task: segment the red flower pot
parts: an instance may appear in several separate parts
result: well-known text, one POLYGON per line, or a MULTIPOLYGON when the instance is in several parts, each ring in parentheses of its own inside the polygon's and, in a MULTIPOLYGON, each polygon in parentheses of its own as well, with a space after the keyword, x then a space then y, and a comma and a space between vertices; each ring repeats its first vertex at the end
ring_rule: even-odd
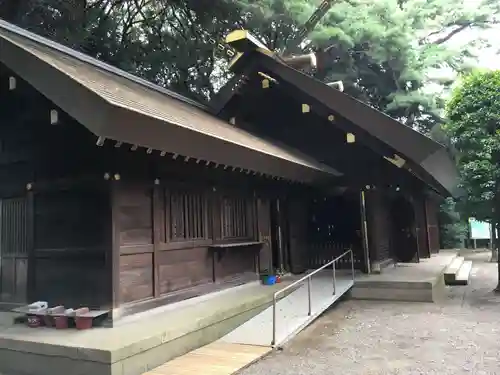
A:
POLYGON ((91 317, 80 317, 76 316, 75 318, 76 328, 79 330, 84 330, 92 328, 93 322, 93 318, 91 317))
POLYGON ((66 316, 56 316, 54 317, 55 327, 57 329, 67 329, 68 327, 68 317, 66 316))

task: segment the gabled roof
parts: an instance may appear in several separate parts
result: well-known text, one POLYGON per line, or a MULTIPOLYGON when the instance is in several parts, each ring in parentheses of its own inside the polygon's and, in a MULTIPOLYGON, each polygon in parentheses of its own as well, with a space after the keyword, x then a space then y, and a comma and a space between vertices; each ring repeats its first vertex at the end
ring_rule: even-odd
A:
MULTIPOLYGON (((388 158, 396 157, 401 161, 405 162, 404 168, 421 179, 434 189, 439 191, 444 195, 456 193, 458 176, 455 162, 445 147, 419 132, 395 120, 381 112, 342 92, 287 65, 276 55, 261 45, 254 44, 253 48, 248 47, 253 43, 248 37, 248 33, 238 31, 228 37, 227 41, 237 48, 243 44, 242 54, 235 61, 232 66, 233 71, 248 76, 257 72, 267 74, 279 84, 284 85, 291 90, 306 103, 311 104, 311 110, 318 110, 325 118, 331 113, 337 120, 330 126, 338 126, 347 131, 351 131, 377 153, 388 158), (240 39, 247 39, 243 43, 240 39)), ((228 86, 211 104, 216 113, 220 113, 231 100, 238 90, 228 86)))
POLYGON ((336 170, 278 142, 267 140, 240 129, 207 113, 206 108, 198 103, 73 50, 0 20, 0 61, 97 136, 212 162, 300 181, 309 182, 340 175, 336 170))

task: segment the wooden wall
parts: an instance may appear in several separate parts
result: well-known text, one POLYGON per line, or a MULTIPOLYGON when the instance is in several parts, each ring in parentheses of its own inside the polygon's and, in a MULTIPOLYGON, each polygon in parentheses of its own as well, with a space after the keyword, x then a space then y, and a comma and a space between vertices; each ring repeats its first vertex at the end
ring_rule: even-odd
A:
POLYGON ((106 284, 105 267, 106 250, 110 247, 110 215, 109 194, 97 167, 103 164, 93 136, 25 82, 0 65, 0 182, 0 303, 24 303, 35 300, 46 300, 53 304, 64 304, 69 307, 84 305, 96 308, 110 303, 110 287, 106 284), (50 110, 57 110, 59 120, 52 124, 50 110), (10 77, 15 77, 17 85, 13 88, 9 86, 10 77))
POLYGON ((271 259, 270 200, 274 197, 284 195, 291 189, 290 184, 250 175, 241 171, 204 165, 192 160, 175 159, 147 154, 144 149, 131 150, 130 145, 119 148, 108 140, 103 147, 96 146, 96 137, 3 66, 0 66, 0 181, 0 212, 2 216, 0 242, 0 302, 21 303, 33 300, 48 300, 50 304, 73 306, 108 307, 170 295, 199 286, 216 285, 237 279, 250 273, 255 277, 257 252, 261 261, 260 269, 267 268, 264 263, 271 259), (218 251, 211 249, 214 244, 241 242, 261 241, 264 246, 247 246, 218 251), (8 82, 11 76, 16 77, 16 88, 10 91, 8 82), (51 124, 51 110, 57 110, 58 121, 51 124))
POLYGON ((167 295, 171 293, 205 284, 216 283, 248 273, 256 273, 256 248, 251 246, 229 248, 220 255, 211 246, 215 244, 258 241, 258 234, 256 228, 256 202, 253 196, 233 192, 229 193, 183 186, 175 187, 175 183, 156 185, 120 182, 114 188, 114 215, 119 244, 119 280, 120 284, 119 303, 127 303, 167 295))
POLYGON ((29 265, 34 267, 34 283, 33 299, 42 300, 47 300, 54 304, 63 304, 67 306, 85 306, 90 305, 94 308, 109 304, 109 287, 106 283, 105 257, 107 250, 107 234, 109 215, 109 207, 108 196, 105 191, 100 191, 92 187, 86 188, 76 186, 67 190, 57 190, 36 192, 34 196, 34 252, 33 263, 29 265))

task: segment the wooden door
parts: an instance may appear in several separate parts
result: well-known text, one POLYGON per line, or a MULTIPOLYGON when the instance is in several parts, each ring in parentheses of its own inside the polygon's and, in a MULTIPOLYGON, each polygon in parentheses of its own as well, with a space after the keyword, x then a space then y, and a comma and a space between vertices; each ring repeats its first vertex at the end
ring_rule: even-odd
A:
POLYGON ((260 251, 259 256, 259 262, 258 266, 259 270, 259 274, 265 271, 272 271, 272 257, 271 214, 271 207, 270 200, 266 198, 259 198, 257 202, 258 233, 259 237, 259 241, 263 241, 263 245, 260 251))
POLYGON ((0 302, 13 303, 27 303, 28 269, 29 228, 28 221, 28 206, 26 197, 15 197, 0 200, 0 302))

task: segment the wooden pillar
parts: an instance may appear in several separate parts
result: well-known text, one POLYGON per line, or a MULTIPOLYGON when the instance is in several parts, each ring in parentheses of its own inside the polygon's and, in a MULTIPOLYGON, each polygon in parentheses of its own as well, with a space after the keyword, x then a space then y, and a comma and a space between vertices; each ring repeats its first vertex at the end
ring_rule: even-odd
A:
POLYGON ((307 235, 307 208, 303 199, 296 198, 290 201, 289 212, 289 225, 290 247, 290 261, 291 271, 296 274, 305 272, 307 269, 307 258, 308 252, 307 235))
POLYGON ((370 190, 365 193, 367 224, 367 233, 369 248, 369 254, 371 265, 371 270, 374 272, 379 272, 382 266, 391 261, 392 257, 391 248, 391 236, 392 234, 390 224, 389 209, 384 199, 381 191, 377 190, 370 190))
POLYGON ((371 273, 371 266, 369 242, 368 234, 367 219, 366 205, 365 192, 361 190, 360 195, 360 208, 361 228, 362 244, 363 252, 364 270, 367 274, 371 273))
POLYGON ((153 272, 153 294, 155 298, 160 297, 160 289, 159 266, 159 257, 160 245, 162 241, 163 225, 163 217, 164 217, 162 209, 164 206, 161 191, 162 190, 159 184, 155 184, 153 188, 152 204, 153 204, 152 211, 153 209, 153 258, 152 262, 153 272))
POLYGON ((28 264, 27 287, 27 294, 28 302, 36 300, 36 263, 35 244, 34 240, 35 226, 35 199, 33 191, 31 189, 27 192, 26 201, 27 206, 26 209, 27 234, 28 258, 28 264))
POLYGON ((271 224, 271 220, 270 216, 271 212, 269 199, 267 198, 259 197, 257 203, 257 210, 258 232, 258 240, 264 243, 259 253, 259 265, 258 263, 259 273, 260 273, 266 270, 272 273, 272 257, 271 224))
POLYGON ((416 235, 417 239, 418 251, 419 258, 429 258, 431 255, 428 238, 428 230, 426 217, 425 202, 425 197, 419 194, 415 194, 412 201, 414 211, 416 235))
MULTIPOLYGON (((109 183, 110 209, 110 225, 111 229, 110 244, 106 253, 106 267, 108 274, 108 281, 110 289, 110 297, 111 307, 114 309, 118 308, 120 304, 120 236, 118 204, 118 191, 120 187, 120 181, 113 181, 109 183)), ((113 315, 113 319, 117 317, 113 315)))
POLYGON ((426 197, 425 202, 425 212, 427 227, 428 244, 431 254, 438 253, 440 248, 439 231, 437 211, 436 203, 431 197, 426 197))

